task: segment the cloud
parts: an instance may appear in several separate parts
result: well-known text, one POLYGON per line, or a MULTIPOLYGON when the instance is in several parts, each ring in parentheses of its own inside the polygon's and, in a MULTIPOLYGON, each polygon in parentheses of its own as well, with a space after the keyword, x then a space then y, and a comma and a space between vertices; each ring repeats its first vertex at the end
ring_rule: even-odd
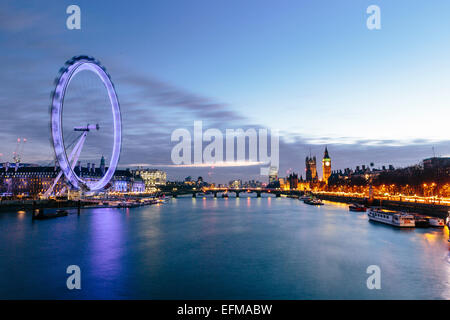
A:
POLYGON ((236 167, 240 167, 259 166, 265 164, 264 162, 256 161, 232 161, 234 162, 228 161, 229 162, 224 161, 224 162, 207 163, 195 164, 182 164, 178 165, 172 164, 156 164, 142 163, 128 164, 128 166, 135 167, 154 167, 175 168, 213 168, 236 167))
POLYGON ((180 88, 149 76, 141 75, 137 73, 131 73, 128 71, 117 78, 118 81, 134 89, 133 95, 133 99, 141 102, 149 103, 162 109, 167 109, 166 112, 170 113, 177 111, 188 113, 193 118, 197 118, 214 122, 223 121, 226 123, 246 121, 245 117, 231 110, 230 106, 224 103, 217 102, 212 99, 192 93, 180 88))
MULTIPOLYGON (((0 161, 11 160, 17 137, 27 137, 29 142, 22 157, 26 162, 49 163, 53 157, 49 128, 50 118, 49 112, 50 94, 54 87, 53 81, 63 63, 75 53, 80 53, 75 44, 68 44, 64 36, 54 31, 42 14, 4 3, 0 5, 3 18, 0 27, 0 34, 8 40, 0 51, 0 58, 2 70, 0 77, 0 120, 2 145, 0 151, 3 155, 0 161), (14 36, 18 32, 22 33, 20 37, 14 36)), ((105 67, 113 71, 112 78, 116 86, 121 104, 123 125, 123 145, 121 157, 121 163, 142 162, 170 163, 170 133, 177 128, 191 126, 193 119, 202 119, 210 125, 216 127, 222 126, 227 127, 245 118, 230 110, 228 105, 186 90, 150 75, 144 75, 130 68, 124 68, 118 59, 113 56, 108 59, 113 62, 105 67)), ((65 113, 71 114, 64 126, 68 129, 75 125, 82 125, 90 121, 107 121, 109 110, 96 108, 96 115, 91 106, 105 106, 104 100, 94 95, 98 93, 105 94, 97 88, 93 88, 74 81, 70 90, 71 94, 65 102, 65 113), (69 112, 71 108, 77 112, 69 112)), ((107 151, 104 147, 112 143, 111 134, 105 131, 110 123, 106 122, 100 131, 91 137, 86 145, 82 156, 87 161, 94 161, 107 151)))
MULTIPOLYGON (((169 156, 173 145, 170 140, 171 132, 178 128, 188 128, 192 133, 194 120, 204 120, 204 129, 217 128, 221 130, 228 128, 260 128, 249 116, 233 111, 230 105, 204 93, 192 92, 183 88, 183 84, 176 84, 156 76, 143 73, 139 68, 139 63, 125 67, 121 58, 113 53, 106 55, 106 67, 110 72, 121 102, 123 125, 123 144, 120 166, 132 166, 140 164, 164 166, 168 168, 170 178, 178 178, 195 173, 219 181, 226 181, 244 176, 250 179, 268 179, 259 175, 259 166, 221 166, 216 164, 212 171, 209 164, 198 167, 174 167, 169 156)), ((28 142, 23 155, 25 161, 46 164, 52 160, 53 152, 50 141, 49 116, 50 93, 54 86, 53 81, 59 68, 74 54, 80 54, 91 48, 85 43, 70 43, 63 31, 55 31, 50 21, 55 21, 41 12, 14 7, 14 2, 0 4, 0 36, 5 40, 0 51, 1 70, 0 77, 0 151, 3 155, 0 161, 11 160, 17 137, 26 137, 28 142)), ((334 169, 349 167, 373 162, 378 166, 389 164, 403 166, 417 163, 432 154, 431 146, 435 146, 438 154, 450 154, 449 141, 437 141, 422 139, 403 141, 396 139, 376 140, 334 136, 314 137, 283 132, 280 138, 280 176, 290 171, 304 173, 304 159, 310 152, 317 157, 319 170, 324 147, 328 145, 334 169)), ((94 120, 107 121, 108 109, 99 112, 97 106, 104 106, 104 101, 96 96, 97 88, 73 87, 74 95, 67 100, 67 108, 77 106, 76 112, 71 114, 71 125, 94 120)), ((103 129, 87 145, 83 156, 85 161, 98 161, 102 153, 106 152, 111 140, 111 133, 103 129)), ((94 52, 99 52, 99 48, 92 48, 94 52)))
POLYGON ((31 29, 38 24, 44 21, 45 17, 42 13, 34 12, 27 11, 23 9, 19 10, 15 9, 10 3, 4 2, 0 7, 0 31, 3 31, 11 33, 16 33, 31 29))

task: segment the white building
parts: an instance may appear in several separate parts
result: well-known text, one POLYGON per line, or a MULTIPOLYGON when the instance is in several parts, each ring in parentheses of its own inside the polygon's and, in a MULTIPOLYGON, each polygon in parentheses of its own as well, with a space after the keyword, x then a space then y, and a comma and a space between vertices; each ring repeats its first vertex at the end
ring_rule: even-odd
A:
POLYGON ((158 186, 162 186, 166 185, 166 178, 167 180, 166 172, 156 169, 139 169, 134 171, 135 176, 140 176, 144 182, 145 186, 145 191, 147 192, 151 192, 155 191, 158 186))

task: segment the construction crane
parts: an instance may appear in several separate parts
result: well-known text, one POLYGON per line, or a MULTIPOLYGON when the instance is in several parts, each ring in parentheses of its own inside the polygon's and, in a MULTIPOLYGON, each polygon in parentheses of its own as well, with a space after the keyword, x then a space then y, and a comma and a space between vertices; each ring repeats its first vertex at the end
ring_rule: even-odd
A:
POLYGON ((18 159, 18 152, 21 141, 20 137, 19 139, 18 137, 16 145, 15 150, 13 153, 13 161, 16 163, 18 159))
POLYGON ((23 137, 22 142, 19 148, 18 155, 19 160, 20 162, 21 158, 23 155, 25 144, 27 143, 27 139, 25 137, 24 139, 23 137))
POLYGON ((21 159, 21 155, 23 152, 25 144, 27 141, 26 137, 22 139, 18 137, 15 150, 13 153, 13 158, 15 165, 16 172, 17 170, 20 165, 21 159))

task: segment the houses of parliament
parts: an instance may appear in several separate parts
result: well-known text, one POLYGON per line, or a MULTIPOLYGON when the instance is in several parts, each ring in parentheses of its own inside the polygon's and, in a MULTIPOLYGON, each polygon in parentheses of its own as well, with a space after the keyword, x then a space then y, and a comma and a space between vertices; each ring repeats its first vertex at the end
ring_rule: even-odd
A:
MULTIPOLYGON (((305 160, 306 174, 304 178, 295 173, 291 173, 288 177, 279 179, 279 187, 285 190, 310 190, 313 188, 317 187, 321 184, 328 184, 328 180, 331 175, 331 159, 327 148, 326 146, 324 153, 322 161, 322 173, 323 171, 322 179, 319 179, 317 172, 317 161, 315 156, 307 156, 305 160)), ((275 185, 271 182, 273 187, 275 185)), ((276 179, 272 179, 273 182, 276 179)))
MULTIPOLYGON (((319 180, 317 173, 317 163, 315 155, 313 158, 310 154, 309 158, 308 155, 305 160, 306 174, 306 182, 318 182, 319 180)), ((326 183, 328 183, 328 178, 330 177, 331 173, 331 159, 329 155, 327 147, 326 146, 324 153, 324 155, 322 161, 322 170, 323 174, 322 181, 326 183)))

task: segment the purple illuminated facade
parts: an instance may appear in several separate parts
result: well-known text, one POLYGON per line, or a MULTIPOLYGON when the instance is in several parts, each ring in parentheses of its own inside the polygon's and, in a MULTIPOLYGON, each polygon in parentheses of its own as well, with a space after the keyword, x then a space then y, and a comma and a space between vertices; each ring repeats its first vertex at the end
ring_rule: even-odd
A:
POLYGON ((77 190, 96 191, 103 189, 113 176, 119 160, 121 147, 121 118, 119 102, 112 82, 104 67, 102 67, 98 61, 91 57, 83 56, 77 56, 66 62, 65 67, 60 70, 61 73, 56 82, 56 88, 53 93, 51 109, 51 123, 52 137, 55 154, 61 170, 73 189, 77 190), (114 135, 113 149, 111 159, 107 170, 102 178, 97 181, 88 181, 83 179, 75 173, 71 166, 65 149, 62 128, 62 120, 64 97, 71 80, 77 73, 85 70, 90 71, 96 74, 102 81, 107 90, 112 110, 113 117, 114 135))

